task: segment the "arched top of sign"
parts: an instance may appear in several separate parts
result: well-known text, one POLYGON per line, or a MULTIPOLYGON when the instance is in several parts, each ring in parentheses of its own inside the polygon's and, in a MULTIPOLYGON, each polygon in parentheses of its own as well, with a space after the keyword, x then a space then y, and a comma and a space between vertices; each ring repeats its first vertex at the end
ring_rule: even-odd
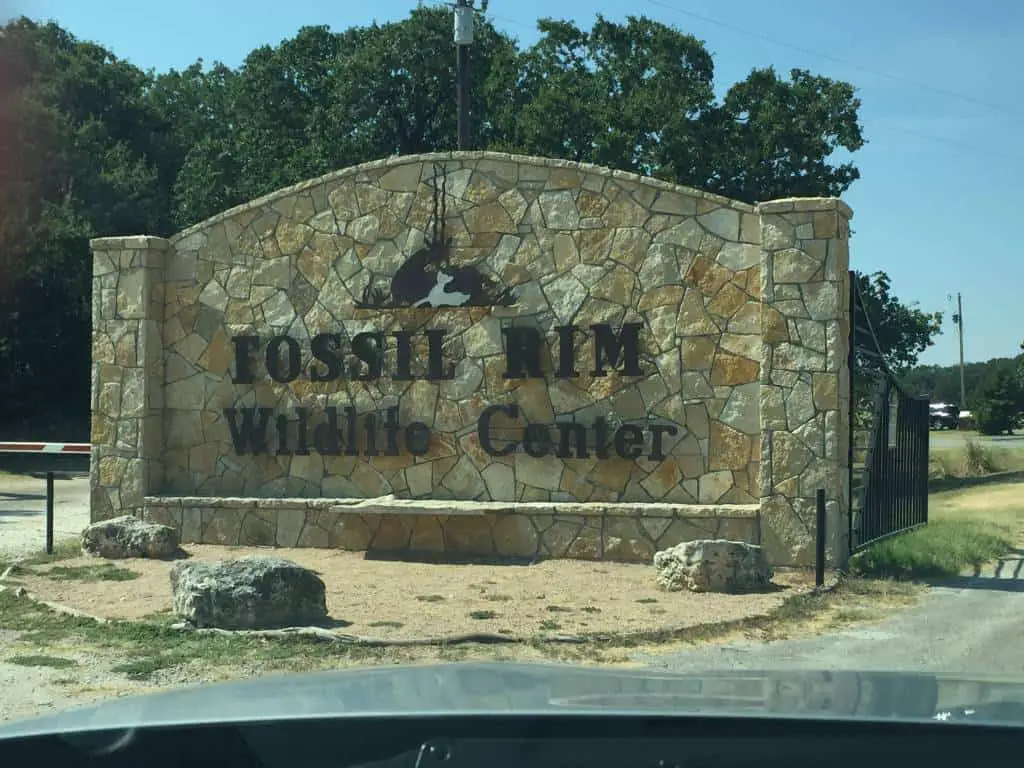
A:
POLYGON ((433 163, 434 176, 430 181, 433 196, 430 230, 423 246, 410 255, 392 276, 389 287, 385 288, 378 282, 367 285, 361 301, 356 304, 356 309, 435 308, 440 307, 511 306, 517 298, 511 288, 503 287, 472 264, 455 266, 451 261, 452 239, 446 234, 446 215, 447 169, 443 164, 433 163))

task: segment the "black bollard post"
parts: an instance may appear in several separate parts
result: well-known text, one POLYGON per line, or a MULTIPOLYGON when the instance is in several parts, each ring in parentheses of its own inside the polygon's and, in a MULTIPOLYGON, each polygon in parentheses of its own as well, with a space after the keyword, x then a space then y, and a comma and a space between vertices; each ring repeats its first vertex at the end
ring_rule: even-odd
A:
POLYGON ((825 562, 826 520, 826 500, 825 489, 819 489, 817 492, 816 555, 816 564, 815 583, 818 588, 824 585, 825 562))
POLYGON ((54 471, 48 471, 46 475, 46 539, 45 548, 46 554, 53 554, 54 520, 54 471))

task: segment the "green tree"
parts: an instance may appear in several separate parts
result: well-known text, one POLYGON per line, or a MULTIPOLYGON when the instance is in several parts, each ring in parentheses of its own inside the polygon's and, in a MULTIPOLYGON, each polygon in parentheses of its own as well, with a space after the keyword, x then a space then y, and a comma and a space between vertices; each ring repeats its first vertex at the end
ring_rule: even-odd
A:
POLYGON ((1018 377, 1021 382, 1022 386, 1024 386, 1024 342, 1021 342, 1020 347, 1022 354, 1017 357, 1018 366, 1018 377))
POLYGON ((1014 370, 1004 365, 994 369, 981 385, 978 395, 978 401, 973 410, 979 432, 986 435, 994 435, 1012 431, 1024 410, 1024 389, 1014 370))
POLYGON ((525 153, 557 157, 681 180, 680 173, 670 166, 670 157, 688 155, 685 171, 709 165, 709 147, 701 147, 706 126, 700 118, 713 102, 713 61, 698 39, 646 18, 629 17, 623 26, 598 17, 590 31, 583 31, 571 21, 540 20, 541 39, 519 56, 517 77, 503 76, 504 83, 514 83, 514 89, 502 88, 491 106, 497 143, 525 153))
MULTIPOLYGON (((889 275, 880 271, 869 275, 856 273, 856 286, 867 321, 873 334, 873 341, 866 332, 858 334, 858 342, 868 349, 868 354, 858 357, 858 364, 868 372, 879 371, 883 364, 897 376, 907 373, 916 363, 920 354, 930 346, 934 338, 941 330, 941 312, 927 313, 914 304, 903 303, 893 292, 889 275), (880 353, 881 358, 874 356, 872 352, 880 353)), ((857 313, 855 320, 860 328, 866 328, 865 317, 857 313)))
MULTIPOLYGON (((961 394, 960 385, 960 365, 947 366, 917 366, 901 375, 900 380, 905 389, 912 395, 927 396, 934 402, 948 402, 959 403, 961 394)), ((1024 356, 1017 358, 994 358, 984 362, 967 363, 964 367, 964 381, 968 408, 978 401, 979 389, 983 381, 992 370, 998 367, 1005 367, 1016 373, 1024 356)))
POLYGON ((176 231, 241 201, 243 192, 238 190, 239 170, 229 150, 232 127, 231 88, 237 72, 218 62, 208 69, 201 60, 181 71, 173 70, 156 76, 146 94, 146 104, 159 127, 154 136, 153 160, 159 172, 159 191, 167 197, 164 207, 170 217, 170 230, 176 231))
POLYGON ((517 77, 499 67, 494 72, 502 81, 489 83, 493 96, 489 105, 498 146, 532 154, 567 158, 650 175, 753 203, 786 196, 838 196, 860 175, 851 163, 831 165, 829 158, 836 150, 857 151, 864 143, 858 119, 859 102, 851 85, 794 69, 785 81, 770 68, 754 70, 744 81, 732 85, 721 104, 715 100, 713 59, 703 44, 693 36, 645 17, 630 17, 621 25, 599 16, 588 32, 571 22, 545 19, 538 23, 541 39, 520 55, 517 77))
POLYGON ((169 220, 150 160, 153 123, 143 99, 149 76, 99 46, 81 42, 56 25, 16 19, 0 29, 0 125, 2 129, 0 176, 0 251, 5 254, 0 282, 5 289, 0 297, 0 393, 5 422, 30 414, 42 432, 47 419, 59 421, 69 415, 87 416, 89 400, 91 273, 88 239, 98 235, 167 231, 169 220))

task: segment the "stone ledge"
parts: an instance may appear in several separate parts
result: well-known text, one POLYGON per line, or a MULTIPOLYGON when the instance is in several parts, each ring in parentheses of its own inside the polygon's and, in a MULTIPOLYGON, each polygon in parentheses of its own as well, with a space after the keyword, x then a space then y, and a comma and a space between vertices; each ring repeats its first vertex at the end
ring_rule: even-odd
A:
POLYGON ((363 499, 216 497, 192 497, 153 496, 145 498, 144 505, 148 508, 178 509, 195 508, 224 509, 285 509, 324 510, 342 514, 385 514, 441 516, 479 516, 491 514, 547 515, 571 515, 581 517, 707 518, 756 519, 760 512, 760 505, 701 505, 649 503, 502 502, 400 499, 393 496, 363 499))
POLYGON ((89 241, 91 251, 128 250, 145 250, 149 249, 166 250, 170 247, 170 241, 162 237, 146 235, 139 235, 135 236, 109 237, 94 238, 89 241))
POLYGON ((818 198, 798 198, 781 198, 760 203, 756 206, 758 214, 769 214, 830 211, 835 210, 841 213, 849 221, 853 216, 852 208, 839 198, 828 197, 818 198))
POLYGON ((243 509, 294 508, 316 510, 329 510, 340 505, 350 505, 364 500, 358 499, 342 499, 287 497, 274 498, 268 497, 214 497, 192 496, 147 496, 144 500, 144 506, 175 509, 204 507, 222 509, 243 509))

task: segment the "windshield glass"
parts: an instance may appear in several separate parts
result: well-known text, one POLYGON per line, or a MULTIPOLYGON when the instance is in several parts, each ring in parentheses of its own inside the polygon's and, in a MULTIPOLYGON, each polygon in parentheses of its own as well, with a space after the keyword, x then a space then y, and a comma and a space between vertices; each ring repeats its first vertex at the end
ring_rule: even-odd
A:
MULTIPOLYGON (((844 714, 925 717, 1018 697, 1024 646, 1021 556, 1024 537, 1024 315, 1020 269, 1002 222, 1015 220, 1023 160, 1007 117, 1021 64, 1022 13, 979 14, 967 7, 862 2, 859 14, 810 4, 645 2, 567 3, 555 12, 540 2, 373 3, 181 2, 165 5, 39 0, 0 7, 0 675, 2 721, 225 680, 273 681, 293 672, 395 670, 409 665, 538 662, 617 670, 672 684, 523 682, 559 706, 711 707, 820 715, 848 700, 844 714), (779 679, 790 671, 915 674, 931 683, 849 682, 779 679), (732 674, 726 688, 692 682, 732 674)), ((524 700, 482 694, 465 706, 512 709, 524 700)), ((183 711, 229 717, 224 706, 186 705, 183 711)))

